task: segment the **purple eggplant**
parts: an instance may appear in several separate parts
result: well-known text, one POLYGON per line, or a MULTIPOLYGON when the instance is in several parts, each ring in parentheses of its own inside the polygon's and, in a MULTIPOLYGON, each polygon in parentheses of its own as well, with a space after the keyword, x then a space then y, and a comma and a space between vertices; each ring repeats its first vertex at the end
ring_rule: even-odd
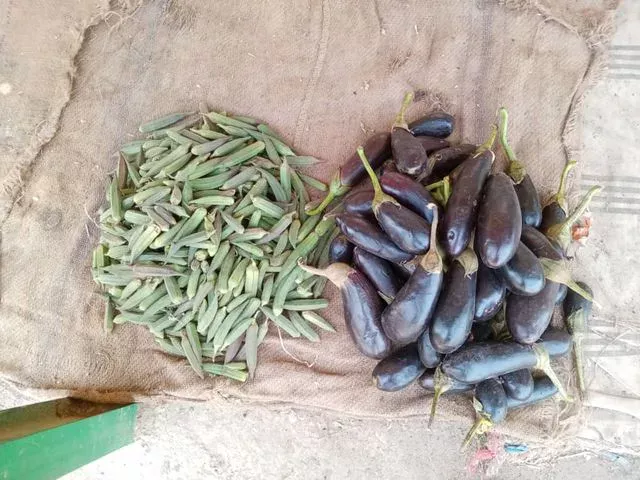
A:
POLYGON ((353 252, 353 260, 357 268, 367 276, 378 292, 388 299, 393 299, 397 294, 404 282, 402 278, 394 269, 392 264, 386 260, 364 250, 357 246, 353 252))
POLYGON ((343 202, 344 210, 348 213, 365 216, 373 216, 372 205, 373 197, 374 195, 372 186, 371 188, 362 188, 349 193, 344 199, 343 202))
POLYGON ((540 226, 542 219, 542 210, 539 196, 531 177, 527 174, 525 174, 521 182, 514 185, 520 208, 523 225, 529 225, 536 228, 540 226))
POLYGON ((418 175, 426 168, 427 155, 420 141, 411 132, 404 118, 405 112, 408 107, 413 101, 413 92, 408 92, 405 96, 400 110, 392 127, 391 134, 391 145, 392 155, 399 171, 412 175, 418 175))
POLYGON ((475 436, 481 435, 489 431, 494 425, 503 421, 507 413, 507 396, 501 382, 494 378, 490 378, 481 382, 476 386, 474 396, 474 407, 476 410, 476 420, 474 424, 467 434, 462 445, 463 449, 467 447, 475 436))
POLYGON ((380 361, 373 370, 373 381, 377 388, 381 390, 391 392, 400 390, 407 387, 425 372, 426 368, 420 360, 417 348, 415 344, 410 344, 394 352, 389 356, 380 361))
POLYGON ((417 180, 427 185, 440 180, 446 176, 476 152, 477 146, 472 144, 460 144, 462 145, 453 146, 439 150, 429 156, 427 160, 427 165, 423 173, 418 176, 417 180))
POLYGON ((346 236, 342 234, 338 234, 330 243, 329 248, 329 261, 332 263, 339 262, 349 264, 352 262, 354 250, 354 245, 348 240, 346 236))
POLYGON ((446 140, 430 136, 416 136, 420 142, 423 148, 428 155, 432 153, 449 147, 450 143, 446 140))
POLYGON ((506 293, 506 286, 501 276, 495 271, 480 263, 478 268, 476 294, 474 320, 474 322, 486 322, 496 315, 502 306, 506 293))
POLYGON ((430 223, 433 221, 434 211, 427 206, 435 202, 429 192, 419 183, 404 174, 397 172, 386 172, 380 177, 380 182, 383 192, 393 197, 400 203, 430 223))
POLYGON ((455 121, 454 117, 446 113, 432 113, 410 123, 408 127, 412 134, 416 136, 427 136, 439 138, 445 138, 452 134, 455 125, 455 121))
POLYGON ((543 268, 539 260, 531 250, 527 248, 524 243, 520 242, 515 255, 503 266, 496 270, 503 280, 508 290, 516 295, 531 296, 538 294, 545 287, 545 280, 543 268))
POLYGON ((429 330, 427 327, 418 340, 418 349, 421 361, 428 368, 436 368, 440 364, 442 359, 442 355, 435 350, 432 343, 430 337, 429 330))
POLYGON ((528 345, 535 343, 546 329, 549 325, 553 312, 559 284, 551 281, 547 281, 543 289, 535 295, 531 296, 509 295, 506 301, 506 320, 509 331, 516 342, 528 345))
POLYGON ((535 379, 532 393, 527 399, 521 400, 509 397, 507 399, 508 410, 520 408, 538 403, 553 396, 558 393, 558 389, 549 377, 544 376, 535 379))
POLYGON ((505 392, 509 398, 514 398, 518 400, 526 400, 532 394, 534 386, 533 378, 530 369, 521 369, 507 374, 500 377, 505 392))

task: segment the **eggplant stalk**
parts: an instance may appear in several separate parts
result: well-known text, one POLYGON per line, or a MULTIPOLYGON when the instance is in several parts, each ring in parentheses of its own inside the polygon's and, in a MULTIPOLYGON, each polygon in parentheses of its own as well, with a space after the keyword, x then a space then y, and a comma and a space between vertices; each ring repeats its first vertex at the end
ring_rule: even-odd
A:
POLYGON ((516 159, 515 154, 509 144, 507 139, 508 115, 506 108, 502 107, 498 110, 499 122, 499 133, 500 143, 505 154, 510 163, 507 169, 507 174, 511 177, 515 184, 521 183, 526 174, 526 170, 524 164, 516 159))

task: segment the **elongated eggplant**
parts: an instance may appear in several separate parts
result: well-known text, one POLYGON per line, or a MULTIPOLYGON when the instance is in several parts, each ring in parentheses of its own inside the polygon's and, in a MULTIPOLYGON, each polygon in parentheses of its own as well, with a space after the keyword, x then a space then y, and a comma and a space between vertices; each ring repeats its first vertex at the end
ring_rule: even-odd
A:
MULTIPOLYGON (((435 375, 434 376, 435 370, 433 369, 428 369, 418 380, 418 384, 424 389, 431 393, 435 393, 436 386, 435 375)), ((474 386, 473 384, 467 384, 453 379, 449 379, 450 387, 443 393, 461 393, 473 390, 474 386)))
POLYGON ((346 212, 364 216, 373 216, 372 206, 372 202, 374 195, 373 188, 362 188, 349 193, 343 200, 343 205, 346 212))
POLYGON ((432 113, 410 123, 408 127, 412 134, 416 136, 427 136, 439 138, 445 138, 452 134, 455 125, 455 121, 454 117, 446 113, 432 113))
POLYGON ((331 242, 329 246, 329 261, 332 263, 339 262, 349 264, 351 263, 353 259, 354 247, 344 234, 338 234, 331 242))
POLYGON ((442 179, 471 156, 476 150, 477 146, 472 144, 460 144, 462 145, 453 146, 439 150, 429 156, 427 160, 427 166, 423 172, 418 176, 417 180, 425 184, 430 184, 442 179))
POLYGON ((508 118, 508 114, 506 108, 501 108, 498 113, 500 120, 500 143, 509 161, 509 165, 507 171, 513 181, 521 212, 521 216, 524 224, 536 227, 540 225, 542 217, 542 211, 539 197, 535 187, 523 164, 517 160, 513 151, 509 145, 507 138, 508 118))
MULTIPOLYGON (((416 341, 420 335, 427 327, 435 308, 443 282, 443 262, 437 248, 437 243, 434 239, 429 250, 416 264, 416 268, 408 280, 382 314, 382 326, 387 336, 394 342, 400 344, 406 344, 416 341)), ((435 205, 431 204, 434 211, 434 220, 431 226, 434 235, 438 222, 437 211, 435 205)))
POLYGON ((416 136, 427 154, 428 155, 436 151, 449 147, 450 143, 446 140, 439 138, 428 136, 416 136))
POLYGON ((496 379, 492 378, 483 381, 476 386, 473 402, 474 407, 476 411, 476 420, 474 424, 467 434, 462 445, 462 449, 466 448, 475 436, 481 435, 488 432, 494 424, 502 422, 506 416, 507 412, 507 397, 502 384, 496 379))
POLYGON ((378 389, 391 392, 400 390, 406 387, 412 383, 425 372, 426 368, 420 360, 417 348, 415 344, 410 344, 396 351, 389 356, 380 361, 373 370, 373 379, 374 383, 378 389))
POLYGON ((405 96, 400 110, 392 127, 391 134, 391 143, 392 155, 395 161, 399 171, 412 175, 418 175, 426 168, 427 156, 425 151, 421 143, 412 133, 409 129, 404 117, 406 109, 413 102, 413 92, 408 92, 405 96))
POLYGON ((418 340, 418 350, 420 358, 425 367, 430 368, 436 368, 440 364, 442 359, 442 355, 437 352, 433 346, 430 339, 429 329, 427 328, 421 335, 418 340))
POLYGON ((475 300, 477 277, 478 261, 476 255, 471 249, 467 249, 462 254, 455 258, 446 274, 443 291, 437 303, 433 316, 430 329, 431 342, 438 353, 448 354, 453 352, 463 345, 471 330, 475 312, 475 300))
POLYGON ((561 329, 549 327, 543 334, 538 341, 537 344, 541 345, 548 353, 551 358, 563 356, 569 353, 573 342, 572 337, 567 331, 561 329))
POLYGON ((526 400, 532 394, 534 386, 533 378, 530 369, 521 369, 507 374, 500 377, 504 390, 508 397, 517 399, 518 400, 526 400))
POLYGON ((394 269, 391 263, 356 246, 353 252, 353 260, 357 268, 364 273, 378 291, 388 298, 393 299, 397 294, 403 284, 402 278, 397 273, 394 269))
POLYGON ((459 175, 447 204, 442 227, 444 248, 447 254, 454 257, 460 255, 467 246, 476 224, 477 211, 481 193, 486 179, 491 169, 495 156, 492 151, 488 150, 481 153, 471 161, 466 162, 459 175))
POLYGON ((336 215, 336 222, 342 232, 349 240, 353 244, 380 257, 395 263, 399 263, 408 261, 412 259, 413 255, 402 250, 375 224, 366 219, 365 217, 346 213, 336 215))
POLYGON ((532 344, 537 341, 549 325, 553 312, 559 284, 549 280, 547 280, 543 289, 535 295, 531 296, 509 295, 506 301, 506 320, 509 331, 516 342, 524 344, 532 344))
MULTIPOLYGON (((563 304, 564 316, 564 321, 567 329, 573 338, 573 349, 576 373, 579 388, 581 392, 586 391, 584 376, 584 357, 582 349, 582 342, 587 330, 587 325, 592 309, 592 302, 573 291, 568 291, 563 304)), ((591 295, 593 295, 591 288, 583 282, 578 282, 579 286, 581 287, 591 295)))
POLYGON ((509 397, 507 399, 508 410, 520 408, 538 403, 549 398, 558 393, 558 389, 549 377, 543 376, 534 379, 534 385, 532 393, 527 399, 521 400, 509 397))
POLYGON ((521 242, 525 244, 538 258, 548 258, 557 261, 561 261, 564 257, 560 249, 549 241, 544 234, 531 226, 525 225, 522 230, 521 238, 521 242))
MULTIPOLYGON (((332 179, 329 186, 329 191, 326 196, 318 206, 311 209, 307 212, 310 215, 315 215, 320 213, 336 198, 343 195, 360 182, 366 177, 366 172, 358 155, 354 154, 337 170, 332 179)), ((388 159, 391 153, 390 141, 391 135, 385 132, 376 134, 369 138, 364 145, 364 151, 374 169, 382 165, 385 160, 388 159)))
POLYGON ((369 164, 362 147, 358 147, 358 153, 367 171, 374 189, 374 197, 372 203, 373 212, 379 224, 393 242, 406 252, 417 254, 425 253, 429 247, 430 227, 426 220, 401 204, 393 197, 383 192, 381 185, 375 173, 369 164))
POLYGON ((434 203, 433 197, 429 193, 423 186, 411 178, 399 172, 385 172, 380 179, 383 192, 393 197, 400 203, 430 223, 433 221, 433 210, 428 207, 428 205, 434 203))
POLYGON ((538 294, 545 287, 545 281, 544 272, 541 263, 532 251, 528 249, 524 243, 520 242, 514 256, 503 266, 498 269, 498 273, 504 281, 507 289, 516 295, 531 296, 538 294))
POLYGON ((502 277, 493 270, 481 263, 478 268, 476 294, 475 305, 474 322, 485 322, 495 316, 502 306, 506 293, 506 287, 502 277))
POLYGON ((383 308, 383 303, 376 290, 363 273, 343 263, 334 263, 323 269, 315 268, 298 262, 300 268, 313 274, 326 277, 340 289, 343 304, 345 323, 353 341, 362 354, 369 357, 379 359, 385 358, 390 354, 392 345, 382 329, 380 318, 383 308))
POLYGON ((566 285, 562 284, 560 284, 556 298, 555 303, 557 305, 561 304, 563 302, 567 295, 567 291, 568 289, 566 285))
POLYGON ((525 174, 521 182, 514 185, 514 188, 519 202, 523 224, 525 225, 529 225, 536 228, 540 226, 542 219, 542 210, 539 196, 535 186, 531 178, 528 174, 525 174))
MULTIPOLYGON (((500 172, 489 176, 484 187, 484 192, 478 212, 475 236, 475 249, 483 263, 490 268, 499 268, 505 265, 515 255, 518 248, 522 227, 522 218, 518 201, 511 179, 504 173, 500 172)), ((457 185, 457 181, 454 185, 454 192, 457 185)))
POLYGON ((562 171, 558 190, 549 200, 542 211, 542 219, 539 227, 544 233, 550 226, 562 224, 566 219, 569 213, 569 208, 566 196, 566 189, 568 176, 570 172, 578 163, 574 161, 568 161, 562 171))
POLYGON ((554 382, 564 398, 568 398, 565 390, 551 367, 547 350, 541 345, 523 345, 515 343, 497 342, 487 342, 485 343, 471 343, 444 358, 441 366, 443 373, 452 378, 464 383, 474 384, 490 378, 498 377, 517 370, 534 368, 544 371, 554 382))

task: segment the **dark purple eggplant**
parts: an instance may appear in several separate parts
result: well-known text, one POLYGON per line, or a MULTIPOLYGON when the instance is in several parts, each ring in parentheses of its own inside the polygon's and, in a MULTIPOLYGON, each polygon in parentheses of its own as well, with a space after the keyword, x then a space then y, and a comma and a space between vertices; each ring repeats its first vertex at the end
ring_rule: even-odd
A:
POLYGON ((403 280, 394 269, 391 263, 356 246, 353 252, 353 260, 357 268, 364 273, 378 291, 386 297, 392 299, 396 296, 403 284, 403 280))
POLYGON ((544 377, 535 378, 532 394, 527 399, 523 400, 512 398, 507 398, 507 405, 509 410, 520 408, 538 403, 553 396, 558 393, 558 389, 549 377, 543 376, 544 377))
POLYGON ((536 343, 544 347, 544 348, 548 353, 551 358, 563 356, 568 354, 573 343, 571 335, 567 331, 551 327, 547 329, 536 343))
POLYGON ((532 394, 534 386, 533 378, 530 369, 521 369, 507 374, 500 377, 504 390, 508 397, 517 399, 518 400, 526 400, 532 394))
POLYGON ((380 226, 396 245, 406 252, 414 254, 420 254, 426 252, 429 247, 430 237, 430 225, 425 219, 402 205, 393 197, 383 192, 381 185, 375 173, 369 164, 362 147, 358 147, 358 153, 367 171, 374 189, 374 197, 372 203, 372 210, 380 226))
POLYGON ((405 112, 408 107, 413 101, 413 92, 408 92, 405 96, 400 110, 392 127, 391 134, 391 145, 392 155, 400 172, 412 175, 417 175, 421 173, 426 166, 427 160, 427 155, 420 141, 411 132, 404 118, 405 112))
POLYGON ((498 269, 498 273, 503 280, 508 290, 516 295, 531 296, 538 294, 545 287, 545 281, 544 272, 541 263, 532 251, 528 249, 524 243, 520 242, 514 256, 503 266, 498 269))
POLYGON ((411 178, 401 173, 388 172, 383 174, 380 180, 383 192, 393 197, 400 203, 423 218, 430 223, 433 221, 433 210, 428 207, 428 205, 434 203, 433 198, 423 186, 411 178))
POLYGON ((567 291, 568 289, 566 285, 562 284, 560 284, 555 302, 556 306, 562 303, 566 297, 567 295, 567 291))
MULTIPOLYGON (((435 393, 436 387, 435 374, 434 376, 435 370, 429 368, 418 380, 418 384, 424 389, 431 393, 435 393)), ((442 394, 447 393, 461 393, 469 391, 474 388, 474 384, 468 384, 457 381, 453 379, 449 379, 450 386, 447 388, 446 392, 442 392, 442 394)))
MULTIPOLYGON (((577 293, 573 291, 568 291, 566 298, 563 303, 564 319, 565 324, 568 331, 573 337, 573 347, 575 366, 577 379, 580 392, 586 392, 584 377, 584 358, 582 348, 582 340, 587 330, 589 317, 590 317, 593 303, 577 293)), ((577 282, 580 287, 591 295, 593 295, 591 288, 586 284, 582 282, 577 282)))
POLYGON ((442 179, 476 152, 477 146, 472 144, 462 144, 439 150, 429 156, 427 160, 427 166, 421 175, 418 176, 417 180, 427 185, 442 179))
POLYGON ((515 343, 497 342, 488 342, 484 343, 469 343, 457 351, 445 357, 441 365, 442 370, 445 375, 463 383, 475 384, 487 379, 501 376, 517 370, 534 368, 542 370, 553 380, 564 398, 568 398, 564 389, 550 365, 549 354, 543 345, 523 345, 515 343))
POLYGON ((485 181, 491 169, 495 156, 492 151, 488 150, 479 154, 471 160, 466 162, 459 175, 452 193, 448 200, 444 217, 442 232, 444 248, 447 254, 453 257, 460 255, 468 244, 476 224, 478 204, 485 181))
MULTIPOLYGON (((437 242, 434 241, 426 254, 420 258, 413 273, 382 314, 382 326, 387 336, 394 342, 400 344, 415 342, 427 327, 435 308, 443 282, 443 262, 437 248, 437 242)), ((437 228, 438 219, 436 212, 431 227, 434 234, 437 228)), ((431 204, 435 211, 435 205, 431 204)))
POLYGON ((349 193, 344 199, 343 202, 344 210, 349 213, 365 216, 373 216, 372 205, 373 195, 374 197, 373 188, 362 188, 349 193))
POLYGON ((496 378, 492 378, 483 381, 476 386, 474 396, 474 407, 476 410, 476 420, 474 424, 467 434, 462 445, 462 449, 466 448, 475 436, 481 435, 487 433, 494 425, 503 421, 507 413, 507 397, 502 384, 496 378))
POLYGON ((376 387, 381 390, 391 392, 400 390, 406 387, 412 383, 425 372, 426 368, 420 360, 417 348, 415 344, 410 344, 394 352, 389 356, 380 361, 373 370, 373 380, 376 387))
POLYGON ((529 225, 536 228, 540 226, 542 219, 542 210, 539 196, 531 177, 527 174, 525 174, 521 182, 514 185, 515 191, 519 202, 523 224, 525 225, 529 225))
POLYGON ((354 250, 354 246, 347 238, 344 234, 338 234, 331 242, 329 246, 329 259, 330 263, 339 262, 349 264, 352 262, 354 250))
POLYGON ((395 263, 405 262, 410 260, 415 256, 400 249, 379 227, 362 216, 346 213, 336 215, 336 222, 342 232, 349 240, 353 244, 380 257, 395 263))
POLYGON ((494 332, 490 321, 484 321, 482 322, 476 322, 472 325, 471 336, 471 340, 475 343, 480 342, 484 342, 492 340, 494 332))
POLYGON ((431 342, 438 353, 449 354, 462 346, 469 335, 475 314, 475 299, 477 278, 478 260, 473 250, 467 249, 452 262, 445 276, 444 287, 436 306, 431 323, 430 330, 431 342))
POLYGON ((549 325, 553 312, 559 284, 549 280, 547 280, 543 289, 537 295, 529 296, 511 295, 507 297, 506 304, 506 320, 509 331, 516 342, 524 344, 532 344, 536 342, 549 325))
MULTIPOLYGON (((475 235, 475 249, 483 263, 490 268, 499 268, 505 265, 515 254, 519 244, 522 226, 522 218, 518 201, 511 179, 504 173, 500 172, 489 176, 485 184, 483 196, 479 207, 475 235)), ((454 182, 454 191, 459 183, 454 182)))
POLYGON ((474 322, 485 322, 495 316, 502 306, 506 293, 506 286, 500 275, 480 262, 478 270, 474 318, 474 322))
POLYGON ((412 134, 416 136, 427 136, 439 138, 445 138, 452 134, 455 124, 454 117, 446 113, 432 113, 410 123, 408 127, 412 134))
POLYGON ((559 248, 551 243, 541 232, 531 226, 525 225, 522 230, 521 238, 521 242, 525 244, 538 258, 548 258, 555 261, 561 261, 564 257, 559 248))
POLYGON ((381 359, 386 357, 390 354, 392 347, 390 340, 385 335, 380 322, 380 318, 383 308, 383 302, 374 287, 362 272, 343 263, 334 263, 321 270, 298 262, 301 269, 313 274, 325 277, 340 289, 343 304, 345 323, 352 339, 357 348, 364 355, 372 358, 381 359))
POLYGON ((550 227, 552 226, 561 224, 565 222, 569 213, 568 202, 566 196, 566 189, 568 176, 570 172, 578 163, 574 161, 568 161, 562 171, 558 190, 549 200, 542 211, 542 219, 538 229, 544 232, 550 227))
POLYGON ((425 151, 428 155, 436 151, 441 150, 450 146, 450 143, 446 140, 439 138, 428 136, 417 136, 417 137, 425 151))
POLYGON ((442 355, 437 352, 433 346, 430 339, 429 329, 427 327, 418 340, 418 350, 422 363, 428 368, 435 368, 441 363, 442 355))
MULTIPOLYGON (((315 215, 320 213, 336 198, 345 194, 351 188, 355 186, 363 180, 366 176, 366 172, 358 155, 354 154, 341 166, 337 170, 332 179, 329 186, 329 192, 319 205, 306 212, 310 215, 315 215)), ((385 132, 376 134, 369 138, 364 145, 364 150, 373 168, 378 168, 391 155, 390 140, 390 134, 385 132)))

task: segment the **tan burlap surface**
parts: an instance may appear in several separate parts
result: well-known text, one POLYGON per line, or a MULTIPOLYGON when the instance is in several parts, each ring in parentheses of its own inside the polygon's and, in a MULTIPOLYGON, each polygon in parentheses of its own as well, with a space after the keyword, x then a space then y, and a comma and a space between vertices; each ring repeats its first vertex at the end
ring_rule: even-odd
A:
MULTIPOLYGON (((199 380, 185 363, 161 353, 146 329, 128 325, 119 327, 109 336, 102 331, 102 302, 90 277, 90 252, 96 241, 95 213, 103 202, 106 175, 115 169, 114 153, 120 144, 135 137, 138 123, 166 113, 196 109, 202 100, 214 108, 255 116, 274 126, 300 153, 316 155, 327 162, 311 171, 324 179, 373 131, 388 129, 405 91, 413 88, 418 99, 408 114, 413 119, 433 108, 444 108, 459 119, 454 139, 480 143, 501 104, 511 111, 511 143, 543 193, 554 187, 568 151, 579 160, 579 133, 574 129, 583 93, 596 77, 616 0, 528 1, 324 1, 298 2, 284 0, 255 2, 170 0, 131 5, 99 5, 95 2, 2 2, 10 14, 0 38, 3 67, 0 82, 12 91, 1 97, 3 191, 0 198, 2 216, 0 332, 0 376, 19 386, 80 391, 127 392, 142 395, 168 394, 185 398, 214 400, 223 394, 264 402, 288 403, 364 416, 420 416, 429 410, 430 398, 416 386, 395 394, 380 393, 371 385, 370 372, 375 363, 359 355, 346 335, 336 289, 327 288, 332 305, 326 313, 339 332, 324 335, 320 344, 285 339, 282 343, 274 329, 261 349, 257 379, 244 385, 213 379, 199 380)), ((557 416, 533 409, 514 415, 503 429, 532 440, 551 434, 557 416)), ((442 417, 472 416, 469 400, 442 402, 442 417)))

